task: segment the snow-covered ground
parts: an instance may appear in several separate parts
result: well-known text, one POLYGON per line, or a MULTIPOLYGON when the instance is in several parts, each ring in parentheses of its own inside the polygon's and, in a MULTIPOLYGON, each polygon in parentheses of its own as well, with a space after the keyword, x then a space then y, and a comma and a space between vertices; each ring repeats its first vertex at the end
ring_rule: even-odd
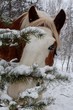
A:
POLYGON ((47 94, 54 97, 55 99, 54 103, 49 106, 46 107, 46 110, 50 110, 48 109, 53 110, 73 110, 73 72, 68 73, 67 71, 66 73, 66 69, 67 63, 66 64, 67 60, 64 65, 63 70, 62 69, 62 61, 58 59, 56 59, 55 63, 57 70, 60 74, 67 75, 68 75, 69 79, 70 77, 69 82, 62 82, 58 83, 60 82, 55 82, 50 85, 47 87, 47 91, 45 92, 44 96, 47 94))
POLYGON ((59 83, 61 84, 57 83, 55 85, 55 83, 49 87, 48 88, 45 94, 47 93, 49 95, 53 96, 55 99, 54 103, 47 107, 46 106, 46 110, 50 110, 48 109, 53 110, 73 110, 73 81, 72 79, 70 83, 64 82, 66 83, 59 83))

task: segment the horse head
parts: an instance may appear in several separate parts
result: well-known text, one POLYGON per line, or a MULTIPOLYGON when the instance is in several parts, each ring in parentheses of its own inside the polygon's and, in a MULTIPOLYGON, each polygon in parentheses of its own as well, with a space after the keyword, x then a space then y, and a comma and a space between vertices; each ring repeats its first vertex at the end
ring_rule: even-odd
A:
POLYGON ((44 30, 46 33, 45 37, 41 40, 40 38, 40 40, 34 37, 31 37, 30 43, 25 46, 20 62, 20 64, 33 65, 31 64, 36 63, 40 66, 44 66, 47 65, 52 66, 54 62, 54 57, 56 54, 57 47, 58 49, 60 45, 60 39, 59 37, 60 31, 64 24, 66 17, 66 15, 63 9, 59 12, 57 16, 53 19, 46 14, 45 12, 37 10, 33 5, 29 10, 27 15, 26 15, 25 19, 23 18, 21 26, 21 29, 23 29, 23 27, 27 27, 30 26, 34 27, 34 26, 39 28, 40 29, 44 30))

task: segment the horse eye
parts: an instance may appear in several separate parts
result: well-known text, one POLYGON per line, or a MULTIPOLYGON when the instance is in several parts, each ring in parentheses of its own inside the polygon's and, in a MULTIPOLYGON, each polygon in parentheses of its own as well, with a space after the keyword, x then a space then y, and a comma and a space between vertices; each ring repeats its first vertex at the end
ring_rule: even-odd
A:
POLYGON ((54 49, 54 44, 52 45, 47 49, 52 50, 54 49))

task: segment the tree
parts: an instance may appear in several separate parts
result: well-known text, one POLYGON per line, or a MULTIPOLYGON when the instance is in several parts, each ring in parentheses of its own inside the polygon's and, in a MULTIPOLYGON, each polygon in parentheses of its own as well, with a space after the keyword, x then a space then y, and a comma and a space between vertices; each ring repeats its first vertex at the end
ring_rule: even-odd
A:
MULTIPOLYGON (((69 70, 69 64, 72 57, 73 41, 73 29, 72 31, 73 27, 73 22, 72 24, 73 20, 72 21, 73 17, 73 13, 72 0, 70 0, 67 10, 66 14, 67 12, 67 18, 65 28, 63 32, 62 37, 63 39, 62 40, 63 44, 61 45, 63 45, 61 49, 62 49, 63 56, 64 60, 63 58, 64 61, 67 60, 67 65, 66 70, 69 70)), ((64 63, 64 62, 63 61, 63 63, 64 63)))

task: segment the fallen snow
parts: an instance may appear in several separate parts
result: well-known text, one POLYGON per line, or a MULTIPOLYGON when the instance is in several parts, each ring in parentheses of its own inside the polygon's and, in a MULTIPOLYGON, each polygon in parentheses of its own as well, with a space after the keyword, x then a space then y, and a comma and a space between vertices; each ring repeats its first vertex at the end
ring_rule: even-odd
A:
POLYGON ((46 107, 46 110, 50 110, 48 109, 53 110, 73 110, 73 81, 72 79, 70 83, 65 82, 67 83, 63 83, 59 84, 57 83, 56 85, 56 83, 50 86, 50 88, 48 85, 47 90, 44 95, 45 96, 47 97, 47 95, 53 96, 55 98, 55 102, 49 106, 46 107))

